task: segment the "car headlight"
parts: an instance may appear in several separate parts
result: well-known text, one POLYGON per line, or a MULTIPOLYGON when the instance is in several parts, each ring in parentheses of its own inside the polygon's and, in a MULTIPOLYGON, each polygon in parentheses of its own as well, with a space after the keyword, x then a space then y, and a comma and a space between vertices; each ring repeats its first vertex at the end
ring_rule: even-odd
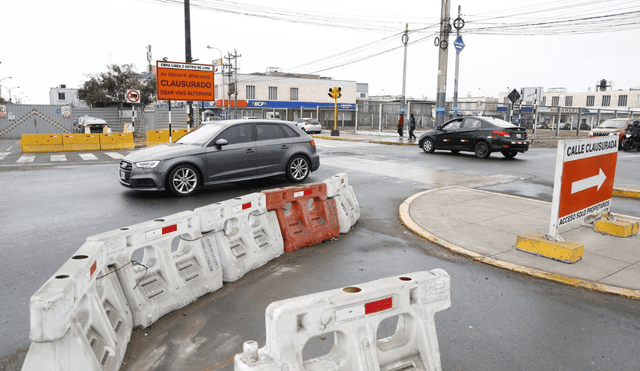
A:
POLYGON ((150 168, 154 168, 161 162, 159 161, 144 161, 146 162, 141 162, 135 163, 136 167, 139 168, 146 168, 146 169, 150 168))

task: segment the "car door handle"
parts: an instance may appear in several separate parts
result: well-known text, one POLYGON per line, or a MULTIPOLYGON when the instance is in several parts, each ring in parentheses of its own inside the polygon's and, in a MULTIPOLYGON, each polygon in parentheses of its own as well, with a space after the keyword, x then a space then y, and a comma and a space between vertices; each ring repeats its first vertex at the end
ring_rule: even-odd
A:
POLYGON ((254 149, 250 148, 246 150, 246 153, 253 153, 254 151, 254 149))
POLYGON ((287 149, 290 147, 287 145, 283 145, 282 144, 281 149, 287 149))

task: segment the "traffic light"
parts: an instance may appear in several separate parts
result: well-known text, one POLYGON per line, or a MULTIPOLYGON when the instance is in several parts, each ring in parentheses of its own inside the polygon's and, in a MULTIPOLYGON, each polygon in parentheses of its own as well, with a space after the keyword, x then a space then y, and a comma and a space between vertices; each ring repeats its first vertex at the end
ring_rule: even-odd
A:
POLYGON ((336 99, 341 97, 342 96, 341 91, 341 87, 332 87, 334 88, 329 88, 329 92, 328 95, 332 98, 336 99))

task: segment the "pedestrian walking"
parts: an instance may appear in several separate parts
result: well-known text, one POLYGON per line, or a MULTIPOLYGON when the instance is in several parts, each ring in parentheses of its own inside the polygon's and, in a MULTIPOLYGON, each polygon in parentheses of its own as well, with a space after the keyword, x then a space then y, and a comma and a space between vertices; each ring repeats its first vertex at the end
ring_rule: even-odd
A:
POLYGON ((410 141, 414 141, 416 138, 416 136, 414 134, 414 132, 416 125, 415 119, 413 114, 410 114, 409 125, 409 139, 410 141))
POLYGON ((398 126, 398 133, 400 138, 403 138, 403 130, 404 118, 402 113, 401 112, 399 119, 397 126, 398 126))

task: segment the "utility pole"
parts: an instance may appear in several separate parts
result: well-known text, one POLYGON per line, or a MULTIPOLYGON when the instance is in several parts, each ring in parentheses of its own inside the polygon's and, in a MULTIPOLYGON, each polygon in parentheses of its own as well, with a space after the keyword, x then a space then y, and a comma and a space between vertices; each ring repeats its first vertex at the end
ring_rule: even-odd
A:
MULTIPOLYGON (((190 22, 190 5, 189 0, 184 0, 184 8, 185 30, 185 63, 192 63, 191 45, 190 22)), ((187 119, 188 117, 187 125, 189 130, 193 125, 192 102, 193 101, 187 101, 187 119)))
POLYGON ((464 47, 464 43, 460 35, 460 31, 464 26, 464 21, 461 17, 461 7, 459 4, 458 9, 458 16, 454 22, 454 27, 457 31, 456 39, 454 44, 456 51, 455 79, 454 82, 454 97, 453 110, 455 115, 459 114, 458 113, 458 85, 459 65, 459 61, 460 53, 464 47))
POLYGON ((405 109, 405 99, 406 77, 407 59, 407 55, 408 33, 408 22, 406 25, 405 31, 402 37, 402 42, 404 45, 404 52, 403 73, 402 88, 401 109, 401 113, 404 113, 405 109))
POLYGON ((237 63, 237 59, 242 56, 236 53, 238 52, 234 48, 234 55, 228 53, 228 56, 224 58, 230 61, 227 65, 228 69, 229 87, 228 93, 230 102, 232 95, 235 95, 234 106, 234 118, 236 119, 238 118, 237 107, 238 85, 237 70, 238 72, 237 63), (233 64, 230 62, 233 58, 233 64))
POLYGON ((450 22, 450 5, 449 0, 441 0, 442 2, 441 14, 440 37, 436 39, 436 46, 439 46, 438 82, 437 83, 436 110, 436 126, 440 126, 444 121, 447 114, 446 109, 446 93, 447 71, 448 43, 448 39, 451 27, 450 22))

